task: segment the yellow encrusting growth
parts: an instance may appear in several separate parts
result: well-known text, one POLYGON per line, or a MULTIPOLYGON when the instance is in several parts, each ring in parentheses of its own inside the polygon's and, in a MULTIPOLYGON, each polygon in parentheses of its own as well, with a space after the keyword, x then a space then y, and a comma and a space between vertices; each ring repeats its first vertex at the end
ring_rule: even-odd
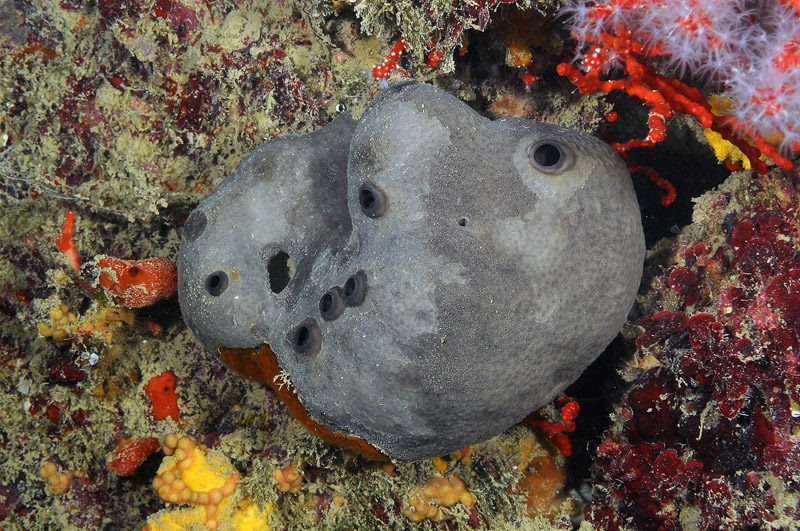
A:
POLYGON ((734 163, 740 163, 745 170, 751 170, 751 165, 749 159, 740 149, 730 142, 726 140, 718 133, 710 129, 704 129, 704 133, 715 154, 719 161, 723 162, 729 160, 734 163))
POLYGON ((150 517, 144 527, 145 531, 174 531, 192 529, 269 531, 268 518, 270 507, 261 508, 237 489, 240 474, 221 453, 197 444, 193 437, 171 434, 166 436, 163 445, 165 457, 153 482, 153 486, 160 498, 169 503, 193 505, 193 507, 161 511, 150 517))
POLYGON ((452 476, 448 479, 441 477, 434 477, 424 485, 415 489, 409 500, 408 506, 403 512, 412 522, 419 522, 426 519, 437 521, 445 520, 452 517, 446 512, 442 511, 442 508, 449 508, 460 502, 466 507, 473 507, 476 502, 475 496, 468 491, 463 481, 458 476, 452 476))
MULTIPOLYGON (((740 163, 745 170, 751 170, 751 163, 747 156, 742 153, 741 150, 730 142, 722 138, 721 135, 709 129, 704 129, 704 133, 709 143, 713 149, 718 160, 722 162, 728 160, 734 163, 740 163)), ((739 103, 734 100, 717 95, 710 95, 707 100, 711 107, 712 113, 718 116, 723 116, 730 115, 735 107, 739 106, 739 103)), ((777 148, 784 142, 784 136, 778 133, 763 137, 767 144, 777 148)), ((753 146, 755 143, 749 136, 745 135, 744 139, 753 146)), ((763 154, 760 159, 765 160, 763 154)))
POLYGON ((473 447, 468 447, 458 450, 450 454, 450 458, 454 460, 460 460, 463 465, 468 466, 472 464, 472 456, 474 449, 473 447))
POLYGON ((445 471, 447 467, 447 463, 443 458, 439 457, 434 457, 431 459, 433 465, 437 472, 441 473, 445 472, 445 471))

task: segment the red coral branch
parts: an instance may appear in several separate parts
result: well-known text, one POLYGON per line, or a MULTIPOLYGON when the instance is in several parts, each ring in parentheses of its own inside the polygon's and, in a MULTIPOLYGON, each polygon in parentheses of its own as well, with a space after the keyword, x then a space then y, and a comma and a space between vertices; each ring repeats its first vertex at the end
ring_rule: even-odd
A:
MULTIPOLYGON (((733 116, 716 116, 699 90, 677 79, 669 78, 655 72, 642 59, 659 55, 661 49, 657 46, 646 46, 635 39, 627 28, 620 26, 615 28, 616 36, 602 31, 597 38, 584 37, 589 50, 582 58, 583 73, 576 65, 569 63, 560 63, 557 68, 558 73, 568 78, 582 93, 622 91, 644 102, 650 109, 648 120, 649 131, 645 139, 636 139, 611 144, 626 162, 630 171, 643 173, 666 192, 661 203, 666 206, 675 200, 675 188, 653 169, 642 166, 632 160, 628 152, 632 147, 651 147, 664 140, 666 133, 666 122, 677 112, 694 116, 703 127, 712 129, 737 147, 748 157, 754 170, 758 173, 766 173, 768 167, 760 158, 762 154, 768 156, 779 166, 785 169, 792 169, 791 161, 783 157, 750 127, 736 121, 733 116), (604 80, 599 77, 611 65, 618 65, 628 78, 604 80), (755 147, 741 136, 743 131, 754 139, 755 147)), ((598 10, 597 15, 603 15, 606 11, 598 10)))
POLYGON ((569 399, 563 392, 556 401, 562 404, 560 416, 560 421, 552 421, 543 416, 541 412, 534 412, 520 423, 523 424, 540 428, 549 441, 557 447, 564 456, 570 456, 572 451, 568 436, 564 433, 570 433, 576 430, 576 424, 574 420, 580 411, 580 407, 577 401, 569 399))
POLYGON ((405 49, 406 43, 405 38, 400 38, 392 47, 390 53, 385 56, 381 64, 373 65, 372 73, 375 79, 380 80, 385 78, 393 71, 397 68, 400 57, 405 49))

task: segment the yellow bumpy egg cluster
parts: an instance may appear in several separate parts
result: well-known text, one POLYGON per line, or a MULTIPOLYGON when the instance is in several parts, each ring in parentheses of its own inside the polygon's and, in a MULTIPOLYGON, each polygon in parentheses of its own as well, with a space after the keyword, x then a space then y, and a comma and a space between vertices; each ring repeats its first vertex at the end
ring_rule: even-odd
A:
POLYGON ((452 476, 448 479, 441 477, 434 477, 424 485, 415 489, 409 501, 409 507, 402 512, 413 522, 420 522, 427 519, 437 522, 451 518, 442 508, 449 508, 460 502, 467 508, 474 506, 476 502, 475 496, 469 492, 463 481, 458 476, 452 476))
POLYGON ((220 452, 210 451, 203 445, 198 445, 193 437, 171 434, 166 436, 163 445, 166 456, 153 483, 153 487, 161 499, 171 504, 188 504, 194 507, 172 510, 164 510, 150 517, 143 531, 162 531, 190 529, 196 527, 212 530, 243 530, 266 531, 270 529, 268 522, 269 506, 263 511, 249 498, 236 491, 240 475, 220 452))
POLYGON ((49 462, 45 462, 40 468, 38 476, 46 482, 46 489, 49 494, 57 495, 63 493, 70 485, 74 476, 73 472, 62 472, 55 463, 49 462))
POLYGON ((37 328, 40 335, 44 337, 51 337, 60 345, 66 344, 73 339, 93 336, 101 340, 107 345, 111 345, 113 341, 113 334, 124 323, 132 323, 134 319, 134 313, 128 309, 117 307, 94 306, 85 314, 80 317, 71 312, 65 303, 55 300, 55 306, 50 310, 48 322, 37 322, 37 328))

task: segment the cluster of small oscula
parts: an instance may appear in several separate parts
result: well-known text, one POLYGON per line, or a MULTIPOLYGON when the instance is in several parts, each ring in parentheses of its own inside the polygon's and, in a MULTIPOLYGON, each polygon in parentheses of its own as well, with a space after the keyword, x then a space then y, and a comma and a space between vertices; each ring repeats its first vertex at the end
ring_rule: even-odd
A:
POLYGON ((733 129, 748 136, 759 136, 778 144, 783 155, 800 150, 800 0, 600 0, 596 1, 572 0, 563 11, 572 34, 579 44, 579 60, 584 70, 598 69, 604 72, 623 65, 624 57, 634 49, 639 56, 654 59, 681 77, 688 73, 698 81, 708 83, 710 88, 721 90, 728 103, 725 112, 731 116, 733 129), (608 42, 633 44, 632 48, 619 50, 603 45, 608 42))

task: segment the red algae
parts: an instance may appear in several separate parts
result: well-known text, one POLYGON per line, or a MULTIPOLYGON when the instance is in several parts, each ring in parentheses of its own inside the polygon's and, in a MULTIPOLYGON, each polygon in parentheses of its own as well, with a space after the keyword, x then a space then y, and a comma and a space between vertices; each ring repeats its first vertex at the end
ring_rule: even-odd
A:
POLYGON ((671 270, 668 279, 670 287, 676 292, 685 297, 687 306, 693 306, 697 301, 699 295, 698 286, 698 280, 696 276, 692 271, 685 267, 677 267, 671 270))
POLYGON ((785 529, 787 521, 800 521, 800 482, 795 474, 800 464, 800 443, 793 434, 800 402, 800 365, 798 357, 800 330, 800 254, 793 243, 800 231, 797 171, 790 174, 778 170, 756 181, 747 174, 732 178, 720 191, 710 192, 699 201, 693 224, 675 241, 649 291, 641 301, 641 333, 636 340, 637 358, 654 357, 660 365, 641 368, 622 400, 617 421, 598 448, 592 475, 595 496, 584 514, 599 529, 681 529, 689 514, 696 529, 719 529, 755 525, 763 529, 785 529))

